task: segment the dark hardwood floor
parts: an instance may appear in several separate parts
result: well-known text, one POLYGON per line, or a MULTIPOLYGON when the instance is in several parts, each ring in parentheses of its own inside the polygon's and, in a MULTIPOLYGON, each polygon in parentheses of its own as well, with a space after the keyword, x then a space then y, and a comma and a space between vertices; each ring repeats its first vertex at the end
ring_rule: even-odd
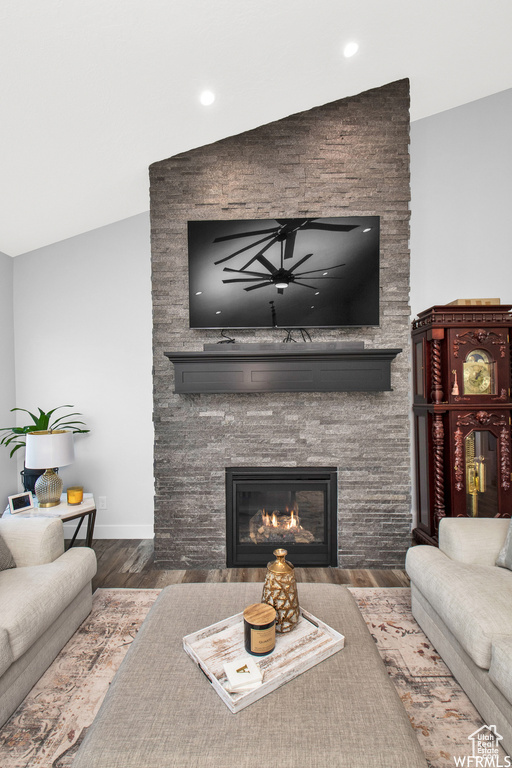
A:
MULTIPOLYGON (((154 567, 153 540, 101 540, 93 540, 93 548, 96 552, 98 563, 98 570, 93 582, 93 591, 97 588, 138 588, 143 589, 162 588, 170 584, 204 582, 229 582, 248 581, 263 582, 265 578, 266 568, 170 570, 164 570, 154 567)), ((380 570, 351 570, 335 568, 302 568, 296 567, 296 582, 313 582, 343 584, 356 587, 409 587, 409 581, 405 571, 384 569, 380 570)))

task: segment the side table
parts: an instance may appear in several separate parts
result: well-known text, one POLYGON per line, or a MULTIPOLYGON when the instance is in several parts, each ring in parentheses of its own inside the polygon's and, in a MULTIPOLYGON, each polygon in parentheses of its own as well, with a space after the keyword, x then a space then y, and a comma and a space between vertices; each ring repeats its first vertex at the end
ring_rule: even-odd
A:
MULTIPOLYGON (((84 493, 83 503, 76 505, 69 505, 65 494, 61 495, 61 500, 59 504, 53 507, 43 508, 38 507, 36 499, 34 509, 24 512, 16 513, 15 517, 25 518, 38 517, 59 518, 64 522, 72 520, 79 520, 78 524, 67 548, 71 548, 74 544, 86 516, 87 518, 87 523, 86 546, 91 547, 92 545, 96 513, 96 508, 94 498, 92 493, 84 493)), ((8 506, 2 517, 7 517, 12 516, 8 506)))

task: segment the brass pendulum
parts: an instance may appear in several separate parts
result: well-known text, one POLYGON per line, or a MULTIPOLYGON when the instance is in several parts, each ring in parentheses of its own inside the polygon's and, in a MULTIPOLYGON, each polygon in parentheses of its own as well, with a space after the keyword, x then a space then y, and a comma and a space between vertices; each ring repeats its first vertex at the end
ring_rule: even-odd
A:
POLYGON ((283 633, 291 631, 299 621, 299 607, 297 587, 293 565, 284 559, 288 552, 284 549, 276 549, 273 553, 276 558, 273 562, 268 563, 266 577, 263 589, 262 601, 274 607, 277 613, 276 622, 276 632, 283 633))

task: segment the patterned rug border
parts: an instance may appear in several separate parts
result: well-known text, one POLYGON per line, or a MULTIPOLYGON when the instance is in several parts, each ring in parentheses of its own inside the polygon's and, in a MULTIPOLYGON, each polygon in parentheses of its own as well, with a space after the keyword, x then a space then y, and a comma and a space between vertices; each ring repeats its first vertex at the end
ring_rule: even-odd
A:
MULTIPOLYGON (((0 731, 0 765, 4 768, 71 768, 74 756, 103 699, 114 676, 139 628, 161 589, 99 588, 93 594, 93 610, 11 718, 0 731)), ((413 618, 410 609, 410 587, 354 587, 346 585, 353 595, 406 710, 431 768, 454 768, 453 755, 469 755, 468 736, 484 723, 471 703, 413 618)))

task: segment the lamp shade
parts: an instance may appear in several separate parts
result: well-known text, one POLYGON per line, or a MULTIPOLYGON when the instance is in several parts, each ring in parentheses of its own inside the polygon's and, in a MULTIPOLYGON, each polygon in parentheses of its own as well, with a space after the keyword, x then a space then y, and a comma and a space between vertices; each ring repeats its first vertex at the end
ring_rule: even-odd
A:
POLYGON ((74 462, 74 455, 73 434, 67 431, 59 430, 54 432, 42 431, 31 432, 26 435, 25 466, 30 469, 45 469, 65 466, 74 462))

